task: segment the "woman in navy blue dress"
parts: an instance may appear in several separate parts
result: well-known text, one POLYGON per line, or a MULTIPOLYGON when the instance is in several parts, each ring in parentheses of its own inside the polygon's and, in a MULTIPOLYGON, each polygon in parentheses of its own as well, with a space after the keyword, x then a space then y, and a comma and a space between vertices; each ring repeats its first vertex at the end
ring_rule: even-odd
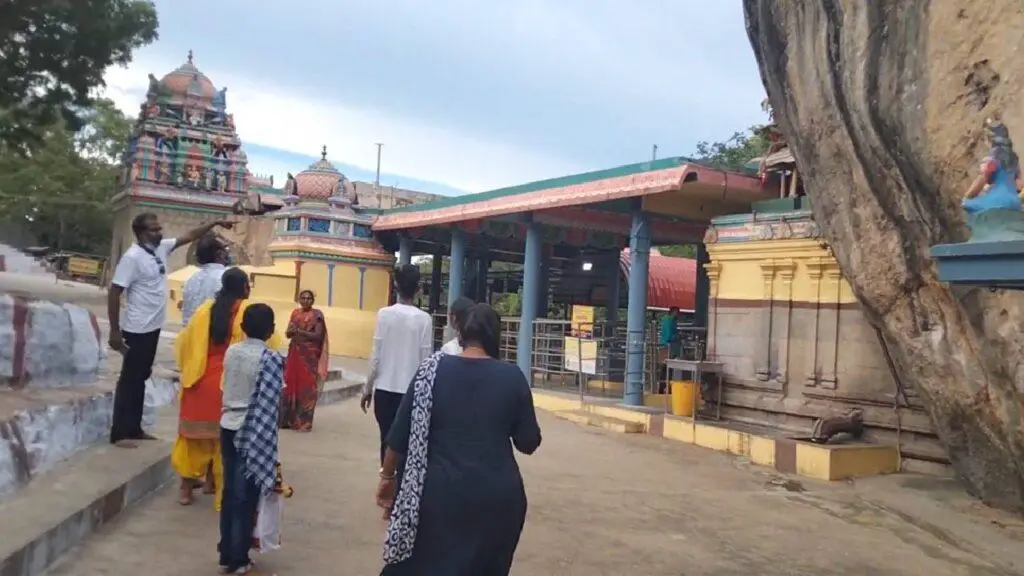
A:
POLYGON ((377 496, 379 505, 392 508, 385 546, 383 576, 422 575, 451 576, 508 576, 528 509, 525 488, 512 447, 531 455, 541 444, 541 432, 536 418, 530 386, 517 366, 497 360, 501 321, 493 309, 484 303, 472 306, 463 326, 456 327, 463 350, 461 355, 436 354, 424 361, 403 400, 386 442, 387 448, 377 496), (401 478, 396 472, 402 462, 401 478))

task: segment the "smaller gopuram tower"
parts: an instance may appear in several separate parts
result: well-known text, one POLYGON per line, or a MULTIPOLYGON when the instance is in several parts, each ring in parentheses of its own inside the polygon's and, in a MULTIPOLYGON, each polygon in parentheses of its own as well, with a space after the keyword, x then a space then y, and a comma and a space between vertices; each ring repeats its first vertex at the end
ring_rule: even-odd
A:
MULTIPOLYGON (((375 311, 388 304, 394 255, 384 250, 371 234, 372 215, 361 212, 353 183, 329 161, 325 146, 320 159, 295 176, 289 174, 284 190, 285 207, 275 212, 275 235, 267 250, 276 262, 294 261, 297 292, 300 288, 313 290, 320 305, 357 311, 375 311)), ((369 329, 372 335, 372 314, 369 329)))
MULTIPOLYGON (((228 217, 233 205, 246 195, 250 186, 246 155, 236 132, 232 115, 226 109, 227 88, 216 89, 212 81, 196 67, 191 50, 185 63, 158 80, 153 74, 149 74, 149 87, 123 161, 123 169, 112 202, 115 215, 111 259, 114 263, 133 241, 130 222, 137 213, 148 211, 156 213, 163 224, 165 237, 173 237, 215 217, 228 217)), ((174 253, 168 265, 172 271, 186 265, 188 252, 181 250, 174 253)))

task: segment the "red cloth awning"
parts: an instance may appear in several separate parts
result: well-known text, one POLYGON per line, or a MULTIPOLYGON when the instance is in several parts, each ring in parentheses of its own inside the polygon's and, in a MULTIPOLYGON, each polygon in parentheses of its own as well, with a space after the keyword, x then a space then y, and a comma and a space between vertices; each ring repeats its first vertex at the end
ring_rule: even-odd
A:
MULTIPOLYGON (((693 311, 695 307, 696 275, 696 260, 692 259, 663 256, 656 249, 652 249, 650 257, 647 307, 666 308, 677 307, 682 310, 693 311)), ((620 256, 620 266, 626 279, 629 277, 630 263, 629 248, 623 250, 620 256)))

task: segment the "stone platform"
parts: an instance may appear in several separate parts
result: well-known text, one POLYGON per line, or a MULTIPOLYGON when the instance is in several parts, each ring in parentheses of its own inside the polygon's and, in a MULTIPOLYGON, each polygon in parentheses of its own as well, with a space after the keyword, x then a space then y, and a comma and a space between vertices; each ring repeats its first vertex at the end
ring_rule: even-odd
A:
POLYGON ((901 455, 895 445, 858 442, 845 444, 818 444, 782 434, 776 430, 718 421, 702 420, 666 415, 662 409, 647 407, 626 407, 613 400, 593 399, 581 401, 580 396, 534 389, 534 400, 537 408, 552 412, 557 416, 574 422, 625 433, 645 433, 697 446, 748 458, 755 464, 772 468, 779 472, 828 481, 848 479, 899 472, 901 455))

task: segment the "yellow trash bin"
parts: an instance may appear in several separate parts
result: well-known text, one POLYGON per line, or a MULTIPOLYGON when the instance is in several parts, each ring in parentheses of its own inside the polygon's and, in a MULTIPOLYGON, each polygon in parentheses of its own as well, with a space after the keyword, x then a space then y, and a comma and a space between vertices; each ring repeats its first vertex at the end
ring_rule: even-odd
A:
POLYGON ((674 416, 692 416, 694 412, 695 400, 699 403, 700 397, 700 389, 696 382, 686 380, 682 381, 670 381, 671 389, 671 411, 674 416))

